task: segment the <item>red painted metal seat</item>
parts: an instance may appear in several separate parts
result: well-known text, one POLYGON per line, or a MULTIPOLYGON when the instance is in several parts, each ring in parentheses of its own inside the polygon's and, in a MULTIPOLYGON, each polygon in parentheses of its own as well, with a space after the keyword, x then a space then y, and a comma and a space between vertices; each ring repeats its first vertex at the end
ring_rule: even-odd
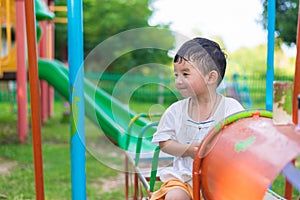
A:
POLYGON ((213 129, 204 140, 199 148, 194 160, 193 173, 194 200, 200 200, 200 190, 204 198, 208 200, 229 200, 252 199, 263 199, 270 186, 285 166, 295 158, 300 155, 300 133, 295 131, 294 125, 274 125, 272 121, 272 112, 257 110, 255 111, 246 111, 230 116, 213 129))

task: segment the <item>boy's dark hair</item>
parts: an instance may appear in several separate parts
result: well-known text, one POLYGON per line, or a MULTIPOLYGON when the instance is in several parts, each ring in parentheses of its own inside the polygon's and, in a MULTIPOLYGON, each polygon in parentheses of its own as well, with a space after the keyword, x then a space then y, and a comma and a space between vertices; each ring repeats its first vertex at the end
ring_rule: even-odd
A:
POLYGON ((196 63, 198 68, 203 71, 204 74, 206 74, 213 70, 216 70, 219 74, 218 86, 224 77, 226 69, 226 57, 225 53, 221 50, 220 45, 215 42, 208 39, 204 38, 197 37, 184 43, 180 48, 174 58, 174 63, 179 63, 183 60, 189 61, 193 63, 196 63))

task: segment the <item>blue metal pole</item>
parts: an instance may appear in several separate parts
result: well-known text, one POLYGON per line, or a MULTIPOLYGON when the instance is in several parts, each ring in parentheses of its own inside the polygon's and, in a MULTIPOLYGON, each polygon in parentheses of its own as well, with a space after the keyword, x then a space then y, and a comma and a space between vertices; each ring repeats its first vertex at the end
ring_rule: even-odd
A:
POLYGON ((83 31, 82 4, 82 0, 68 0, 67 7, 68 5, 68 51, 69 69, 70 91, 71 119, 71 170, 72 192, 72 199, 76 199, 81 200, 86 199, 86 183, 85 164, 86 160, 85 155, 85 146, 84 113, 84 88, 83 79, 84 75, 83 60, 83 31))
POLYGON ((272 111, 273 103, 273 90, 274 72, 274 51, 275 35, 274 37, 275 29, 276 7, 276 1, 274 0, 269 0, 268 3, 268 43, 267 62, 266 82, 266 109, 270 111, 272 111))

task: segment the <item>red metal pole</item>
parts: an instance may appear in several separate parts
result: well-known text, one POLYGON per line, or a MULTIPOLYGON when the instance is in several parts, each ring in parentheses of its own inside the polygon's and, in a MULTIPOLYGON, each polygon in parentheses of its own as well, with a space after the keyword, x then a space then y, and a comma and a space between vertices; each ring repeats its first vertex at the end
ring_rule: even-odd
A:
POLYGON ((28 51, 29 75, 30 92, 31 106, 31 112, 32 134, 33 145, 34 161, 35 181, 36 195, 36 199, 40 200, 44 200, 44 194, 43 171, 42 153, 41 136, 41 125, 40 110, 39 87, 38 71, 37 58, 36 35, 35 24, 35 9, 33 0, 25 0, 25 7, 26 23, 28 51))
MULTIPOLYGON (((40 81, 41 87, 41 119, 42 123, 46 122, 48 118, 48 85, 46 81, 40 81)), ((39 22, 39 24, 42 30, 42 34, 39 43, 39 56, 42 58, 47 58, 47 41, 48 37, 47 32, 47 22, 45 21, 41 21, 43 22, 39 22)))
MULTIPOLYGON (((54 59, 54 31, 55 25, 54 20, 50 20, 52 21, 48 21, 48 28, 47 32, 48 38, 48 45, 47 58, 50 59, 54 59)), ((49 85, 48 90, 48 117, 50 118, 54 116, 54 89, 53 87, 49 85)), ((54 8, 54 0, 49 0, 48 2, 48 6, 53 6, 54 8)))
POLYGON ((17 47, 16 45, 17 51, 17 75, 16 73, 17 79, 17 93, 18 115, 18 135, 20 140, 23 145, 26 141, 26 139, 28 131, 27 108, 28 108, 27 103, 27 76, 25 52, 25 22, 24 17, 25 15, 24 0, 16 0, 16 39, 17 47))
POLYGON ((41 89, 41 119, 42 123, 45 123, 48 119, 48 94, 49 90, 48 89, 48 85, 46 81, 40 81, 41 89))

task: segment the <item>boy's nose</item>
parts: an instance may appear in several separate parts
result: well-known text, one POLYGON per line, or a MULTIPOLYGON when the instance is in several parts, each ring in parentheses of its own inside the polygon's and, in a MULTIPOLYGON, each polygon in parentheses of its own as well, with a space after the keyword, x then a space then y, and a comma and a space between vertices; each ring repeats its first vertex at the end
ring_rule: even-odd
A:
POLYGON ((179 76, 175 79, 175 83, 178 84, 182 84, 183 82, 181 76, 179 76))

